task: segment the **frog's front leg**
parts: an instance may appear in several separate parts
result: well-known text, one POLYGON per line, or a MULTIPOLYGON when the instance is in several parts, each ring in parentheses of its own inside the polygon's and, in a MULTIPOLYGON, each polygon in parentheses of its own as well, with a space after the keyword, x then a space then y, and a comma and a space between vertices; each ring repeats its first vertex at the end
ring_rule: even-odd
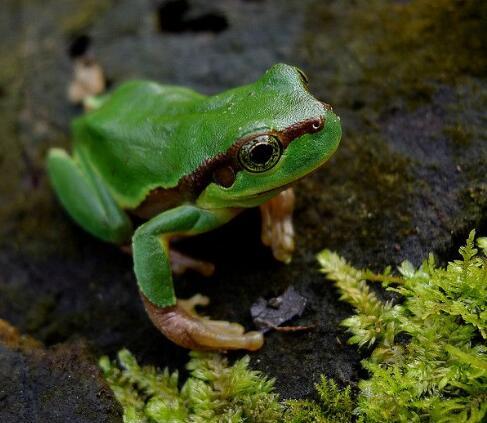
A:
POLYGON ((125 212, 116 204, 109 191, 103 182, 87 163, 83 162, 80 157, 73 158, 62 149, 54 148, 49 151, 47 163, 48 172, 55 191, 59 199, 72 218, 83 228, 95 236, 103 240, 117 244, 121 244, 130 239, 133 231, 131 221, 125 212))
POLYGON ((154 325, 166 336, 177 344, 187 348, 208 350, 227 349, 242 349, 255 350, 260 348, 263 343, 263 335, 258 332, 243 333, 243 329, 240 325, 210 320, 197 316, 186 303, 177 301, 173 287, 169 253, 169 240, 172 236, 183 235, 192 235, 208 231, 217 227, 231 219, 237 212, 230 209, 206 210, 194 206, 186 205, 162 213, 139 227, 134 234, 132 244, 135 274, 143 297, 146 309, 154 325))
POLYGON ((260 206, 262 221, 262 225, 261 238, 264 245, 271 247, 275 258, 280 261, 287 263, 291 261, 293 251, 295 246, 294 241, 294 231, 292 219, 292 214, 294 209, 295 197, 293 188, 289 188, 260 206))

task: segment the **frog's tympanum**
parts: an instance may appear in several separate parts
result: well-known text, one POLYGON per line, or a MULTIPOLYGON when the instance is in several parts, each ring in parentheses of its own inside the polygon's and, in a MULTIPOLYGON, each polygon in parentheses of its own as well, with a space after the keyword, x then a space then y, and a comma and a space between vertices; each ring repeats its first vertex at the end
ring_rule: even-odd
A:
POLYGON ((336 151, 341 135, 340 121, 329 106, 308 93, 306 76, 295 67, 277 63, 256 82, 212 96, 205 96, 183 87, 168 86, 146 81, 133 81, 125 83, 111 93, 92 100, 93 109, 73 122, 74 146, 71 156, 61 149, 51 149, 48 158, 48 172, 54 188, 63 206, 79 225, 98 238, 131 249, 138 286, 149 317, 158 329, 174 342, 184 347, 198 349, 258 349, 264 344, 261 332, 245 332, 239 324, 212 320, 198 316, 194 310, 195 305, 205 305, 209 300, 199 294, 188 300, 176 299, 171 275, 190 268, 209 276, 213 270, 212 264, 190 258, 172 250, 171 239, 203 233, 219 227, 235 217, 242 209, 260 206, 263 218, 262 241, 272 247, 275 258, 288 263, 294 247, 291 215, 295 198, 289 185, 320 167, 336 151), (134 229, 132 218, 146 221, 134 229))

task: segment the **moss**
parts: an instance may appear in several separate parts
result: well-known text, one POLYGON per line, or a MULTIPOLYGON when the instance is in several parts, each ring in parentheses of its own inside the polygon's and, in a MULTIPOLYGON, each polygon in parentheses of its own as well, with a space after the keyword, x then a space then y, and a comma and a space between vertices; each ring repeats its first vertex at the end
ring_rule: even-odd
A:
POLYGON ((229 366, 225 358, 216 354, 209 354, 192 352, 187 368, 190 372, 190 376, 179 390, 177 372, 171 373, 167 370, 159 371, 152 367, 140 367, 132 355, 125 349, 118 354, 119 363, 123 370, 120 370, 116 363, 111 363, 105 356, 100 360, 100 364, 109 383, 118 399, 124 408, 124 422, 131 422, 238 422, 242 421, 263 422, 278 421, 281 413, 281 408, 273 389, 273 381, 264 377, 261 373, 247 369, 250 358, 246 357, 229 366))
POLYGON ((230 365, 223 356, 216 354, 191 352, 191 359, 187 365, 190 375, 181 388, 178 387, 179 377, 177 372, 172 373, 167 369, 161 371, 150 366, 140 367, 134 357, 125 349, 118 353, 118 363, 112 362, 106 357, 100 358, 100 365, 110 386, 124 409, 124 422, 128 423, 199 422, 242 422, 269 423, 274 422, 297 423, 345 423, 351 420, 354 403, 352 401, 350 388, 341 389, 332 381, 323 376, 316 388, 320 402, 301 400, 279 401, 279 397, 274 391, 273 381, 262 374, 248 368, 249 357, 245 357, 230 365))
POLYGON ((368 422, 424 421, 443 422, 482 422, 487 414, 487 349, 484 344, 487 337, 487 273, 486 238, 479 238, 478 243, 480 249, 475 247, 473 230, 465 246, 460 248, 461 259, 450 262, 446 268, 438 268, 432 255, 417 269, 406 260, 399 268, 400 276, 392 276, 390 267, 381 274, 353 268, 343 259, 328 250, 323 251, 318 258, 327 277, 334 281, 341 294, 341 299, 350 303, 355 308, 355 315, 342 322, 352 334, 349 342, 363 346, 374 347, 370 355, 362 364, 369 373, 371 378, 360 381, 357 411, 361 421, 368 422), (366 280, 378 282, 387 289, 401 295, 404 301, 399 304, 384 303, 369 289, 366 280))
POLYGON ((340 389, 333 380, 328 379, 322 374, 320 383, 315 385, 319 397, 319 401, 300 400, 289 400, 285 402, 285 410, 283 416, 283 422, 288 423, 347 423, 352 421, 353 411, 355 404, 352 398, 350 386, 344 389, 340 389))

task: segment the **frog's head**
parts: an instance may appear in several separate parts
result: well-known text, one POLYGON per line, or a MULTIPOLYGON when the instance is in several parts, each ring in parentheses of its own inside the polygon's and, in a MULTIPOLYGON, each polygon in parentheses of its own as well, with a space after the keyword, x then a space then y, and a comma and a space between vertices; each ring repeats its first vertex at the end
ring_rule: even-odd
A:
MULTIPOLYGON (((228 91, 218 96, 210 97, 206 105, 211 114, 217 113, 220 127, 224 126, 223 135, 226 139, 226 151, 209 160, 205 167, 211 170, 212 180, 203 190, 198 198, 198 203, 203 207, 213 208, 226 207, 254 207, 268 200, 292 183, 323 165, 335 151, 340 141, 341 129, 339 117, 335 115, 329 105, 318 100, 310 94, 307 88, 307 79, 303 72, 294 67, 278 63, 272 67, 255 83, 228 91)), ((211 126, 211 118, 206 122, 211 126)))

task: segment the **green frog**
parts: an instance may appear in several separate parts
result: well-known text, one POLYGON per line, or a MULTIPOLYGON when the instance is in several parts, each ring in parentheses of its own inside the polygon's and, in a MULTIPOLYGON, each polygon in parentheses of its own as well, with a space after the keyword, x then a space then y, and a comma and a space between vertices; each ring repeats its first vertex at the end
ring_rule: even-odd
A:
POLYGON ((183 347, 202 350, 259 349, 263 344, 263 335, 256 331, 245 332, 242 325, 200 317, 195 311, 195 306, 208 303, 207 298, 198 295, 188 300, 177 300, 174 291, 172 273, 192 268, 208 276, 213 271, 212 264, 189 258, 171 249, 171 239, 204 233, 225 224, 244 209, 260 206, 263 218, 263 242, 271 247, 277 259, 289 263, 294 246, 291 217, 294 199, 290 185, 323 165, 337 149, 341 135, 340 120, 329 105, 318 100, 309 93, 306 75, 296 67, 276 63, 255 82, 209 97, 184 87, 164 85, 148 81, 128 81, 109 93, 91 100, 91 111, 73 121, 72 129, 74 142, 72 155, 56 147, 49 151, 47 165, 49 177, 60 201, 69 214, 81 227, 101 240, 130 247, 137 282, 147 313, 157 328, 167 337, 183 347), (134 217, 145 222, 134 228, 134 217))

